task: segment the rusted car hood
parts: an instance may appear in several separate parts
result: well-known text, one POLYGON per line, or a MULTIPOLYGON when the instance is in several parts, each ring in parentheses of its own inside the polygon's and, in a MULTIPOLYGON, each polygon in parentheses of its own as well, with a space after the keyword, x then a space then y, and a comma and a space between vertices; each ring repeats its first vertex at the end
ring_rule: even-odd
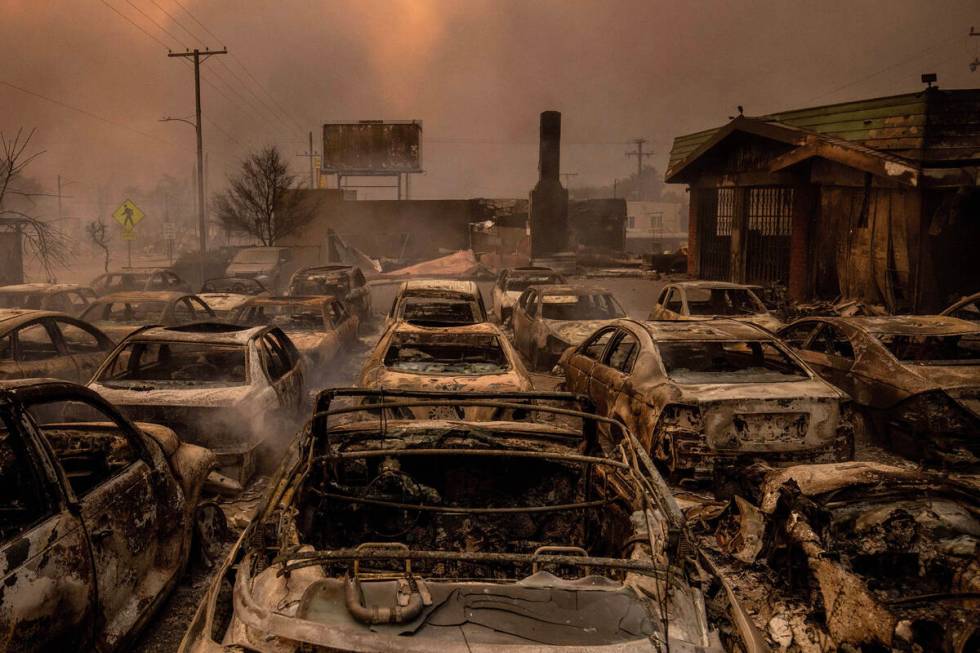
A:
POLYGON ((931 390, 945 390, 953 388, 975 388, 980 389, 980 365, 926 365, 904 364, 903 366, 910 374, 910 381, 917 382, 914 387, 908 388, 913 393, 931 390))
POLYGON ((161 447, 165 456, 170 457, 176 452, 180 445, 180 441, 175 433, 172 429, 158 424, 145 422, 136 422, 136 424, 142 432, 154 439, 161 447))
POLYGON ((761 383, 671 384, 648 384, 644 389, 657 395, 664 394, 669 401, 694 405, 720 401, 755 400, 770 400, 774 401, 804 399, 829 399, 838 400, 846 398, 845 394, 818 378, 789 382, 761 383))
POLYGON ((307 356, 321 347, 326 343, 328 336, 327 332, 323 332, 300 330, 287 330, 283 330, 299 351, 303 354, 307 356))
POLYGON ((548 330, 557 337, 570 345, 576 345, 582 342, 598 328, 613 321, 614 320, 587 320, 583 321, 571 320, 549 320, 545 319, 543 321, 548 330))
POLYGON ((249 385, 214 388, 199 387, 138 390, 128 388, 114 388, 93 382, 89 387, 111 402, 118 405, 149 405, 183 407, 211 407, 218 408, 238 405, 250 398, 252 393, 249 385))
POLYGON ((459 391, 527 390, 531 387, 529 381, 514 370, 499 374, 479 375, 438 375, 416 374, 394 371, 387 368, 379 367, 365 375, 364 386, 369 387, 430 390, 444 390, 459 391))
POLYGON ((251 296, 237 293, 202 293, 197 295, 202 299, 216 312, 228 312, 236 309, 251 298, 251 296))

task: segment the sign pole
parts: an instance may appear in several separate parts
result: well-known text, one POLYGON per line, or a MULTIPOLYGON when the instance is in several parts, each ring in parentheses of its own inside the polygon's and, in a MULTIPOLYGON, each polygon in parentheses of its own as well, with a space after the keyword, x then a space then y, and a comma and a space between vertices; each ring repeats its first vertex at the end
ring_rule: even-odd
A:
POLYGON ((128 260, 128 267, 132 269, 132 240, 127 240, 128 260))

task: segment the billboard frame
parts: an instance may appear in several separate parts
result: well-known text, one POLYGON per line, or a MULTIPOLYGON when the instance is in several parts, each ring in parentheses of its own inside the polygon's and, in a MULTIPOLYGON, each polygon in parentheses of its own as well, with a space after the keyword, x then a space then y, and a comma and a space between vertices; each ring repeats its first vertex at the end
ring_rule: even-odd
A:
POLYGON ((335 175, 339 177, 369 177, 373 176, 386 177, 423 173, 423 120, 343 120, 323 121, 321 129, 321 144, 320 171, 321 175, 335 175), (348 169, 329 168, 325 167, 325 144, 326 128, 331 125, 358 125, 361 124, 392 125, 417 125, 419 133, 418 146, 418 168, 396 170, 396 169, 381 170, 354 168, 348 169))

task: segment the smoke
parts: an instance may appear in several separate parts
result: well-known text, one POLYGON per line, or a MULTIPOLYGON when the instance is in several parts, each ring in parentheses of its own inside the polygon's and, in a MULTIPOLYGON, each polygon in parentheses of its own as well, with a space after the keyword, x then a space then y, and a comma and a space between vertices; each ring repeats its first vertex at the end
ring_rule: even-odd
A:
POLYGON ((975 52, 965 27, 979 19, 971 0, 949 0, 938 13, 927 2, 876 0, 861 3, 581 1, 467 0, 252 1, 182 0, 4 0, 3 81, 100 116, 107 123, 0 83, 4 130, 37 126, 37 144, 47 152, 28 173, 51 190, 59 173, 68 181, 68 211, 89 216, 98 211, 98 191, 114 206, 125 186, 151 186, 163 173, 188 180, 194 160, 194 130, 182 122, 158 122, 164 115, 193 119, 193 75, 186 61, 167 57, 165 47, 227 46, 231 53, 204 63, 204 125, 211 190, 215 190, 249 148, 276 143, 302 174, 307 168, 307 133, 326 119, 423 119, 425 175, 413 180, 414 197, 524 197, 535 180, 537 114, 547 108, 564 113, 563 171, 578 173, 571 184, 604 184, 635 171, 635 160, 624 157, 628 138, 649 137, 661 170, 673 135, 720 124, 744 104, 747 114, 916 90, 919 73, 936 71, 943 87, 977 85, 967 66, 975 52), (125 20, 120 13, 141 26, 152 38, 125 20))

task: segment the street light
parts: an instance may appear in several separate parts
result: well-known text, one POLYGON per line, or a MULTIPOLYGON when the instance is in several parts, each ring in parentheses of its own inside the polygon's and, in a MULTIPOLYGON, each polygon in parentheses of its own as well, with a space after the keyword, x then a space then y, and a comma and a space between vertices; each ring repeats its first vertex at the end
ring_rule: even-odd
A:
MULTIPOLYGON (((206 232, 207 224, 203 212, 199 216, 199 238, 201 245, 199 256, 200 260, 200 273, 201 283, 203 284, 206 278, 206 261, 207 257, 206 250, 206 232)), ((169 122, 173 121, 182 122, 194 128, 196 133, 200 134, 199 126, 197 122, 184 118, 165 116, 158 121, 163 122, 169 122)), ((202 184, 203 175, 203 171, 198 170, 195 180, 195 189, 200 198, 202 195, 202 189, 197 188, 198 184, 202 184)), ((196 165, 200 166, 200 154, 199 160, 196 165)), ((203 206, 200 207, 203 211, 203 206)))

